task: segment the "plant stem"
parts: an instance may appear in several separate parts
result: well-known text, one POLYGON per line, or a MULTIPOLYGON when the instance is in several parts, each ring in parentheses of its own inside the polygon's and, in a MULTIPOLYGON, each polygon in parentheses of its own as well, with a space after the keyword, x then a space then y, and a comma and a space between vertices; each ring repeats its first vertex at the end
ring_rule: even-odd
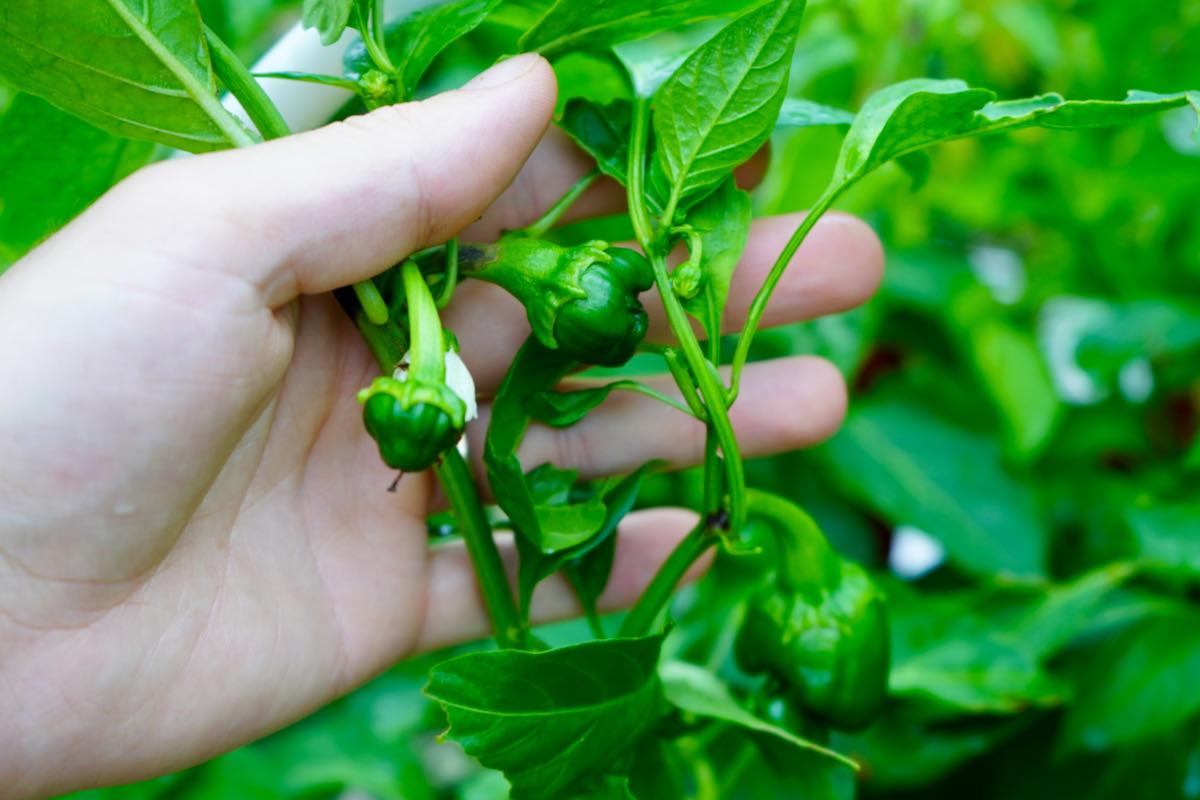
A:
POLYGON ((375 0, 370 11, 370 19, 364 19, 360 6, 356 3, 356 15, 359 21, 358 30, 369 56, 377 69, 390 75, 395 75, 397 71, 386 50, 386 45, 383 28, 382 0, 375 0))
POLYGON ((648 104, 644 98, 635 102, 628 174, 628 196, 631 218, 640 243, 654 270, 655 280, 672 330, 679 342, 683 356, 703 399, 708 421, 709 435, 717 438, 726 475, 726 487, 729 497, 729 530, 739 531, 745 522, 745 489, 744 466, 728 412, 725 388, 715 370, 707 361, 685 312, 673 289, 665 261, 644 205, 643 190, 646 139, 648 131, 648 104))
POLYGON ((624 379, 609 384, 610 389, 636 393, 658 401, 686 415, 696 417, 696 413, 684 403, 677 401, 652 387, 632 379, 624 379))
POLYGON ((658 571, 622 624, 618 635, 624 637, 635 637, 649 635, 660 613, 669 601, 676 587, 692 565, 707 549, 718 541, 718 537, 711 532, 706 522, 701 522, 678 544, 658 571))
POLYGON ((540 238, 554 226, 563 215, 601 175, 599 168, 594 168, 571 187, 542 217, 522 230, 522 234, 531 238, 540 238))
POLYGON ((730 388, 728 394, 728 402, 731 406, 738 394, 741 373, 747 360, 752 342, 771 296, 795 253, 819 220, 850 184, 842 184, 828 188, 801 222, 778 257, 766 279, 755 296, 749 308, 746 322, 739 337, 732 363, 730 388))
POLYGON ((360 88, 357 82, 347 79, 334 76, 298 71, 274 71, 272 72, 260 72, 252 73, 252 77, 259 79, 265 78, 269 79, 286 80, 336 87, 358 94, 360 88))
POLYGON ((459 276, 459 243, 457 238, 452 238, 445 245, 446 272, 442 289, 436 301, 437 308, 442 311, 448 306, 456 289, 459 276))
POLYGON ((391 376, 407 350, 407 342, 404 335, 394 323, 384 326, 374 324, 367 317, 365 312, 360 310, 354 316, 354 321, 362 337, 367 344, 384 374, 391 376))
POLYGON ((234 52, 209 28, 205 25, 204 32, 215 72, 228 91, 237 99, 263 138, 267 140, 284 137, 292 132, 279 110, 234 52))
MULTIPOLYGON (((462 529, 463 539, 472 562, 498 643, 503 647, 520 647, 524 645, 524 633, 503 563, 495 544, 491 527, 479 498, 470 468, 456 449, 452 448, 444 453, 434 470, 462 529)), ((389 329, 371 324, 362 311, 355 316, 355 322, 384 373, 390 375, 404 354, 401 344, 387 335, 389 329)))
POLYGON ((443 454, 435 470, 450 503, 461 525, 463 539, 474 569, 497 641, 502 648, 523 647, 525 637, 505 568, 493 538, 492 531, 477 493, 474 480, 468 465, 455 447, 443 454))
POLYGON ((353 284, 353 290, 369 321, 376 325, 385 325, 389 317, 389 312, 387 306, 373 281, 366 280, 353 284))
POLYGON ((687 367, 680 359, 678 351, 673 348, 668 347, 662 349, 661 354, 669 370, 683 394, 684 400, 690 409, 693 416, 702 421, 707 423, 707 413, 698 395, 698 390, 687 367))

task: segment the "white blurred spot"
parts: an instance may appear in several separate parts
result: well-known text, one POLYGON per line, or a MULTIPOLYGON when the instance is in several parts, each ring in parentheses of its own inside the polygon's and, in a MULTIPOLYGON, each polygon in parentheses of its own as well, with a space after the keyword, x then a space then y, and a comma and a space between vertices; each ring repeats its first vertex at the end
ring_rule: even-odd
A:
POLYGON ((901 525, 896 528, 893 534, 888 560, 890 569, 899 577, 910 580, 919 578, 935 569, 943 563, 946 555, 944 547, 937 540, 918 528, 907 525, 901 525))
POLYGON ((1058 297, 1047 302, 1041 310, 1038 328, 1039 343, 1046 358, 1057 393, 1065 403, 1082 406, 1096 404, 1107 397, 1109 391, 1093 375, 1078 364, 1077 355, 1080 343, 1088 332, 1101 328, 1112 320, 1113 312, 1105 302, 1076 297, 1058 297))
POLYGON ((1148 359, 1144 358, 1138 358, 1125 364, 1120 371, 1118 379, 1122 394, 1130 403, 1139 404, 1144 403, 1149 400, 1154 391, 1155 383, 1152 367, 1148 359))
POLYGON ((478 416, 475 384, 469 370, 457 352, 453 351, 447 351, 445 357, 445 365, 446 383, 452 391, 462 399, 467 408, 465 420, 469 422, 478 416))
POLYGON ((1197 113, 1191 107, 1183 107, 1166 113, 1162 117, 1162 125, 1165 137, 1171 147, 1181 154, 1195 156, 1200 156, 1200 133, 1197 126, 1197 113))
POLYGON ((969 255, 969 263, 976 277, 992 294, 995 300, 1001 304, 1010 305, 1019 301, 1026 291, 1027 283, 1026 271, 1021 257, 1011 249, 992 246, 979 246, 972 249, 969 255))

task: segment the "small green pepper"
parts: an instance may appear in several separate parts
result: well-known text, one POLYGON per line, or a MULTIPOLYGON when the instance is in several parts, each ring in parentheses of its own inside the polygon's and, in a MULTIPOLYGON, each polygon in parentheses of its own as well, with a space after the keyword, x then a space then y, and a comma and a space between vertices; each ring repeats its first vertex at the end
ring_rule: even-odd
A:
POLYGON ((459 253, 465 275, 498 284, 519 300, 525 307, 534 334, 548 349, 559 350, 576 361, 603 366, 619 366, 627 362, 646 335, 648 317, 637 295, 653 286, 653 275, 647 260, 636 252, 597 241, 566 248, 541 240, 509 235, 493 245, 463 245, 459 253))
POLYGON ((377 443, 382 458, 390 467, 406 472, 424 471, 434 464, 441 453, 456 445, 463 435, 466 422, 474 416, 474 384, 457 353, 454 338, 442 329, 436 305, 426 280, 414 262, 406 261, 401 269, 409 328, 410 347, 405 363, 398 365, 394 375, 377 378, 370 387, 361 391, 357 397, 364 406, 364 426, 377 443))
POLYGON ((463 433, 466 410, 464 402, 444 384, 428 383, 414 379, 403 381, 388 377, 380 377, 360 393, 359 398, 364 405, 364 423, 368 432, 377 443, 383 460, 390 467, 406 472, 415 472, 430 468, 442 452, 456 445, 463 433))
POLYGON ((780 550, 779 568, 770 584, 751 597, 744 620, 735 641, 735 658, 748 673, 765 673, 773 677, 800 706, 840 729, 853 731, 865 727, 879 713, 886 696, 889 656, 888 630, 883 598, 868 575, 855 563, 842 559, 829 545, 813 521, 803 511, 780 499, 754 492, 753 502, 758 509, 770 507, 769 514, 780 550))

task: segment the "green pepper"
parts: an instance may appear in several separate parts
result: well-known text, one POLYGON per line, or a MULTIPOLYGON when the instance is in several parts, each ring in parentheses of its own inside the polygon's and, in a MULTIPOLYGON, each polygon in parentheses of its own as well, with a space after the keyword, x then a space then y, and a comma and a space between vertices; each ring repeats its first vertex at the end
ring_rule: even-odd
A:
POLYGON ((498 284, 523 303, 534 334, 547 349, 559 350, 576 361, 603 366, 619 366, 627 362, 646 335, 647 315, 637 295, 653 286, 653 274, 646 259, 634 251, 597 241, 565 248, 546 241, 518 236, 506 236, 494 245, 463 245, 459 252, 465 275, 498 284))
POLYGON ((842 558, 832 549, 809 516, 788 502, 754 491, 750 513, 766 509, 780 550, 775 578, 749 599, 746 615, 735 641, 735 657, 742 668, 752 674, 764 673, 772 677, 797 704, 837 728, 850 731, 862 729, 879 713, 886 696, 889 656, 888 631, 883 597, 861 566, 842 558))
POLYGON ((360 393, 360 400, 364 405, 364 423, 368 432, 377 443, 383 460, 390 467, 406 472, 415 472, 430 468, 442 452, 456 445, 463 433, 466 407, 463 401, 444 384, 430 384, 415 379, 403 381, 387 377, 376 378, 372 386, 360 393))
POLYGON ((398 365, 394 376, 380 377, 359 393, 359 400, 364 406, 364 425, 377 444, 382 458, 390 467, 406 472, 424 471, 434 464, 441 453, 456 445, 463 435, 466 422, 473 414, 473 385, 454 349, 453 338, 443 331, 434 300, 424 277, 415 263, 409 260, 401 268, 409 327, 410 347, 407 364, 398 365), (465 383, 462 397, 447 382, 447 365, 452 367, 451 383, 465 383))

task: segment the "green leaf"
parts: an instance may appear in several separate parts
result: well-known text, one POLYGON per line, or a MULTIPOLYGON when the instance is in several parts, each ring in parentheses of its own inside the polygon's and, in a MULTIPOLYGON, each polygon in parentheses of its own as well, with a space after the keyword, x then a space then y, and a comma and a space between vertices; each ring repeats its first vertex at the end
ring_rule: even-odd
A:
POLYGON ((711 39, 721 27, 715 20, 705 23, 661 32, 648 38, 625 42, 615 45, 611 51, 623 66, 635 98, 651 99, 662 85, 669 79, 694 51, 711 39))
POLYGON ((656 670, 663 637, 655 636, 637 639, 611 639, 534 653, 509 650, 466 654, 435 666, 425 692, 444 707, 451 725, 445 735, 487 767, 502 771, 513 787, 513 798, 557 798, 570 796, 569 790, 583 781, 612 772, 663 712, 661 685, 656 670))
POLYGON ((561 505, 539 505, 534 507, 540 524, 541 538, 537 544, 544 555, 552 555, 584 543, 600 531, 606 519, 606 510, 602 501, 597 497, 584 502, 561 505))
POLYGON ((349 23, 355 0, 304 0, 302 10, 302 22, 305 28, 315 28, 320 35, 322 44, 331 45, 341 37, 349 23))
MULTIPOLYGON (((498 4, 500 0, 460 0, 454 2, 423 8, 387 25, 385 35, 385 47, 398 73, 405 98, 412 98, 421 79, 434 60, 448 45, 478 27, 498 4)), ((347 75, 356 79, 375 67, 361 38, 349 47, 343 59, 347 75)))
POLYGON ((739 189, 730 175, 717 190, 702 201, 689 212, 686 222, 699 235, 702 251, 700 264, 702 282, 699 293, 682 301, 685 310, 700 320, 710 341, 721 336, 721 323, 728 297, 731 280, 748 240, 752 214, 751 201, 748 193, 739 189))
POLYGON ((845 139, 835 171, 834 184, 841 185, 855 180, 891 160, 960 134, 975 122, 978 111, 996 96, 991 91, 969 88, 963 81, 949 80, 915 79, 888 87, 871 96, 860 111, 845 139))
POLYGON ((571 493, 578 479, 578 471, 559 469, 550 464, 544 464, 528 472, 525 479, 538 521, 539 540, 535 542, 541 554, 551 555, 583 543, 600 530, 605 520, 605 506, 599 497, 592 497, 583 502, 572 503, 571 493))
POLYGON ((606 518, 602 527, 592 538, 578 548, 562 555, 567 557, 564 567, 585 610, 592 616, 596 615, 596 602, 607 586, 613 563, 617 538, 615 534, 620 523, 633 508, 643 479, 649 467, 645 465, 632 474, 610 483, 601 492, 606 511, 606 518))
POLYGON ((557 124, 587 153, 594 158, 599 169, 623 185, 627 182, 628 151, 631 126, 632 108, 629 102, 620 100, 606 106, 601 106, 582 98, 572 98, 565 106, 557 124))
POLYGON ((556 385, 572 368, 573 362, 541 344, 532 334, 518 351, 494 399, 484 449, 484 459, 488 482, 498 503, 513 525, 520 559, 519 578, 521 609, 527 609, 534 587, 548 572, 542 523, 544 514, 540 514, 520 460, 516 454, 531 421, 526 408, 529 398, 556 385))
POLYGON ((1032 706, 1041 707, 1059 705, 1065 698, 1066 688, 1043 671, 1036 657, 1017 640, 1007 640, 997 636, 950 639, 893 665, 889 680, 889 692, 894 696, 918 699, 947 711, 972 714, 1008 714, 1020 712, 1032 706))
POLYGON ((1039 455, 1051 439, 1063 412, 1063 406, 1056 392, 1047 367, 1033 337, 1024 331, 998 321, 984 321, 973 326, 967 340, 977 369, 1004 422, 1010 451, 1022 460, 1029 460, 1039 455))
POLYGON ((253 143, 253 137, 241 123, 221 105, 199 14, 193 0, 157 0, 151 4, 134 0, 64 0, 48 3, 37 0, 8 0, 0 17, 0 73, 17 88, 38 96, 118 136, 147 140, 197 152, 253 143))
POLYGON ((616 43, 644 37, 689 23, 729 15, 753 4, 729 0, 607 0, 595 3, 584 3, 577 0, 558 0, 534 26, 522 36, 519 47, 523 51, 533 50, 549 56, 572 50, 604 48, 616 43))
POLYGON ((1139 555, 1158 568, 1193 576, 1200 576, 1200 503, 1186 502, 1173 505, 1163 505, 1131 509, 1126 516, 1129 526, 1137 540, 1139 555))
POLYGON ((840 127, 852 125, 855 119, 855 113, 806 100, 788 97, 783 101, 776 124, 776 128, 840 127))
POLYGON ((1044 572, 1046 534, 1028 488, 1014 480, 1004 469, 998 449, 992 441, 951 425, 913 403, 895 399, 865 403, 850 415, 844 429, 824 449, 839 479, 847 488, 894 524, 912 524, 940 541, 956 564, 980 576, 1003 574, 1034 577, 1044 572))
POLYGON ((883 791, 896 788, 920 789, 933 783, 970 759, 983 754, 1026 724, 1021 717, 1007 717, 975 720, 975 724, 955 726, 939 725, 928 726, 901 713, 892 712, 886 714, 862 735, 846 743, 869 766, 871 785, 883 791))
POLYGON ((1047 365, 1032 335, 1008 322, 1002 308, 982 285, 972 281, 954 295, 945 307, 955 340, 961 343, 983 386, 993 403, 1004 426, 1008 453, 1022 463, 1031 461, 1042 452, 1056 430, 1064 410, 1047 365))
POLYGON ((805 4, 804 0, 776 0, 733 21, 704 45, 694 52, 657 92, 653 122, 657 145, 651 172, 652 187, 667 209, 682 209, 720 184, 738 166, 750 158, 770 138, 786 93, 792 54, 805 4))
POLYGON ((1200 92, 1185 92, 1167 95, 1133 91, 1122 101, 1085 100, 1069 102, 1056 93, 1020 100, 994 101, 995 94, 987 90, 971 88, 961 80, 915 79, 890 86, 878 92, 867 100, 846 137, 834 174, 833 185, 840 186, 854 181, 887 162, 921 150, 934 144, 968 136, 976 136, 1032 126, 1061 129, 1090 128, 1123 124, 1143 117, 1190 104, 1200 117, 1200 92))
POLYGON ((649 738, 637 749, 628 782, 627 790, 634 800, 661 800, 665 798, 681 798, 687 796, 688 765, 680 754, 677 746, 673 741, 661 738, 649 738))
POLYGON ((680 709, 690 714, 720 720, 740 727, 774 736, 804 750, 820 754, 856 770, 858 766, 854 761, 841 754, 798 736, 779 726, 757 717, 739 705, 725 684, 715 675, 706 669, 681 661, 667 661, 660 664, 659 671, 666 699, 680 709))
POLYGON ((571 426, 579 422, 591 411, 604 402, 614 389, 620 388, 624 382, 616 382, 597 387, 566 392, 554 391, 541 392, 532 396, 526 403, 527 412, 535 419, 552 427, 563 428, 571 426))
POLYGON ((116 138, 30 95, 19 94, 0 120, 0 176, 0 270, 73 218, 116 182, 148 161, 154 148, 149 144, 116 138))
POLYGON ((1067 584, 1053 587, 1042 596, 1030 610, 1012 622, 1006 629, 1023 645, 1040 659, 1052 657, 1071 642, 1092 620, 1102 601, 1138 571, 1134 564, 1118 562, 1094 570, 1079 577, 1067 584))
POLYGON ((1061 731, 1060 746, 1067 752, 1108 750, 1170 731, 1200 710, 1200 693, 1197 689, 1197 677, 1200 673, 1200 613, 1181 609, 1171 615, 1134 626, 1106 643, 1094 656, 1079 683, 1078 700, 1069 710, 1061 731))

